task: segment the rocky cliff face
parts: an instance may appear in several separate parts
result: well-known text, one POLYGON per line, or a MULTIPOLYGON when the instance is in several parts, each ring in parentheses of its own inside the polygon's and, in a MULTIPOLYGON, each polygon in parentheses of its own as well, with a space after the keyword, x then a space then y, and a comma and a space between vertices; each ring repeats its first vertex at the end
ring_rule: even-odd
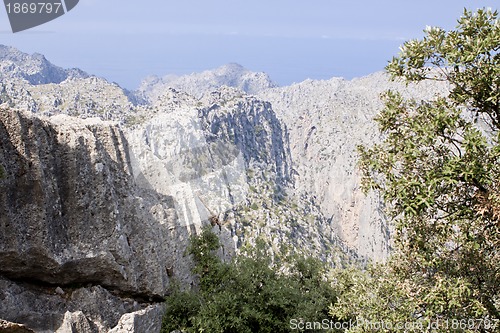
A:
POLYGON ((181 224, 190 225, 195 232, 206 221, 214 217, 227 228, 237 247, 253 244, 257 237, 263 238, 275 251, 283 244, 292 244, 294 249, 304 254, 317 255, 331 262, 339 262, 345 246, 333 230, 331 221, 323 216, 311 197, 295 195, 292 190, 294 167, 291 159, 287 126, 280 122, 270 103, 245 94, 234 88, 222 87, 199 100, 171 89, 158 96, 151 106, 155 112, 143 117, 141 122, 127 128, 126 132, 135 155, 135 176, 139 179, 145 179, 147 185, 162 193, 173 197, 181 224))
POLYGON ((385 260, 390 250, 390 228, 384 215, 381 199, 373 194, 364 195, 360 187, 360 175, 357 169, 358 157, 356 150, 357 145, 370 145, 379 140, 379 134, 373 118, 384 107, 380 95, 389 89, 399 91, 407 96, 423 99, 446 93, 448 87, 431 83, 405 86, 402 82, 391 82, 388 76, 382 73, 376 73, 366 77, 349 81, 339 78, 323 81, 308 80, 288 87, 276 88, 259 93, 259 98, 270 101, 279 118, 289 129, 291 155, 296 169, 295 188, 299 193, 316 198, 321 212, 333 222, 337 234, 362 256, 376 260, 385 260))
MULTIPOLYGON (((120 314, 140 309, 137 301, 155 301, 165 294, 173 277, 185 283, 190 283, 189 262, 183 254, 190 231, 184 226, 179 225, 172 198, 152 190, 138 187, 134 182, 127 140, 116 124, 93 120, 84 121, 65 116, 42 119, 32 115, 3 109, 0 113, 0 157, 2 173, 0 181, 0 275, 10 280, 25 283, 28 289, 43 286, 53 291, 55 287, 71 290, 70 299, 59 300, 53 295, 47 296, 48 302, 28 300, 24 303, 14 296, 18 287, 23 295, 28 291, 5 280, 7 284, 1 293, 0 313, 4 319, 28 324, 33 329, 56 329, 60 326, 41 327, 47 314, 52 313, 56 316, 77 308, 78 300, 71 299, 77 292, 94 294, 98 291, 107 297, 96 295, 94 302, 104 307, 109 297, 122 307, 103 325, 102 332, 116 325, 120 314), (124 306, 128 299, 135 299, 136 306, 124 306), (77 286, 94 286, 83 290, 77 286), (66 308, 60 302, 69 304, 66 308)), ((83 317, 94 315, 90 309, 83 317)), ((88 306, 96 313, 97 307, 88 306)))
POLYGON ((389 234, 383 218, 379 199, 371 196, 366 196, 360 191, 359 175, 356 169, 357 158, 355 145, 371 143, 377 140, 376 129, 372 119, 381 106, 377 96, 381 91, 364 89, 356 82, 351 82, 340 79, 334 79, 327 81, 307 81, 290 87, 278 88, 264 93, 261 97, 271 102, 279 117, 290 128, 290 143, 293 159, 296 163, 296 188, 299 192, 316 198, 323 214, 331 219, 337 234, 362 255, 379 261, 387 255, 389 248, 389 234))
POLYGON ((16 279, 31 279, 54 284, 59 283, 64 285, 91 282, 133 294, 162 295, 168 284, 166 269, 171 256, 167 243, 173 243, 165 229, 175 224, 176 218, 171 199, 135 189, 130 174, 130 162, 127 149, 128 145, 122 133, 111 124, 103 125, 89 121, 77 122, 65 115, 46 121, 21 113, 4 110, 0 114, 2 143, 0 155, 4 172, 0 197, 1 206, 0 271, 6 277, 16 279), (147 245, 137 239, 151 240, 147 245), (146 275, 138 276, 138 271, 146 275))

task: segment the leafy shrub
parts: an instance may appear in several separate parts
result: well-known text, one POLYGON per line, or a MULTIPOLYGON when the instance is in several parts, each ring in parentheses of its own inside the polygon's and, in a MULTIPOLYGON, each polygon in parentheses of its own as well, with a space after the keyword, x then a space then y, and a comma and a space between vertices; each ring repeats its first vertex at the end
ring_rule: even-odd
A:
POLYGON ((336 298, 336 292, 324 278, 323 264, 315 259, 289 255, 288 260, 273 264, 265 249, 263 242, 259 242, 248 256, 238 256, 228 263, 224 263, 214 253, 220 246, 217 236, 211 232, 210 228, 205 228, 200 236, 192 238, 188 252, 193 256, 195 263, 193 271, 200 279, 197 290, 181 291, 177 288, 166 300, 167 308, 163 323, 162 333, 177 330, 184 332, 207 332, 220 333, 233 332, 237 333, 252 332, 290 332, 290 320, 302 318, 309 322, 319 322, 332 319, 329 313, 329 307, 336 298))

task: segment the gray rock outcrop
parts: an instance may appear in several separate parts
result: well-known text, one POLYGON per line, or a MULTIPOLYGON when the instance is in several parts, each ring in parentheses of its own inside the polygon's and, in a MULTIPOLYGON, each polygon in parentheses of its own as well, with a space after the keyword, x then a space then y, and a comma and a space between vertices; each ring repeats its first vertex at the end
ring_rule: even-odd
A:
POLYGON ((84 313, 87 319, 99 308, 107 306, 117 312, 109 322, 89 319, 88 325, 102 325, 96 332, 103 332, 116 325, 122 314, 141 308, 126 307, 121 299, 135 299, 149 302, 160 301, 165 294, 173 276, 187 284, 191 281, 190 264, 184 253, 190 232, 186 227, 178 225, 172 197, 136 186, 132 175, 128 144, 122 132, 112 123, 91 119, 84 121, 65 116, 42 119, 27 113, 2 109, 0 113, 0 159, 1 163, 0 194, 0 274, 12 282, 1 288, 0 317, 11 321, 24 323, 39 331, 56 329, 63 321, 66 311, 73 313, 66 321, 72 318, 81 325, 87 325, 78 312, 83 310, 90 300, 95 299, 84 313), (45 299, 44 294, 30 291, 27 295, 17 283, 26 283, 31 286, 49 286, 58 292, 72 290, 71 296, 57 294, 45 299), (75 290, 80 285, 95 286, 75 290), (50 312, 54 314, 54 321, 48 320, 50 312), (117 300, 109 304, 108 296, 117 300), (39 327, 43 323, 49 323, 49 327, 39 327))
POLYGON ((0 153, 4 174, 0 196, 0 273, 8 278, 19 279, 30 279, 62 285, 91 282, 133 294, 162 295, 168 285, 166 266, 170 263, 175 246, 169 228, 175 232, 176 218, 171 198, 137 190, 130 176, 131 169, 126 140, 120 130, 112 124, 103 124, 91 121, 76 121, 66 116, 60 116, 47 121, 22 113, 3 110, 0 114, 0 134, 2 142, 0 153))

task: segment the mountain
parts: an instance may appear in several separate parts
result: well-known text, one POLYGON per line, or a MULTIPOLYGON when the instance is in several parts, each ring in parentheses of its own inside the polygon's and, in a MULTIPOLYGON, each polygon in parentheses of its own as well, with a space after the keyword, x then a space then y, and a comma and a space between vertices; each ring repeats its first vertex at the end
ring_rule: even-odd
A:
POLYGON ((307 80, 301 83, 286 87, 275 88, 261 92, 257 97, 270 102, 279 119, 289 130, 289 139, 292 159, 296 173, 295 190, 302 195, 315 198, 324 216, 330 219, 338 235, 360 255, 379 261, 387 257, 390 250, 390 230, 383 212, 382 200, 373 194, 365 195, 360 188, 360 174, 356 167, 358 160, 356 146, 376 143, 381 138, 373 118, 384 107, 380 95, 388 89, 397 90, 407 96, 412 96, 424 99, 430 98, 439 93, 444 94, 447 90, 446 85, 433 82, 425 82, 419 85, 405 85, 399 82, 392 82, 385 73, 375 73, 366 77, 350 80, 338 78, 322 81, 307 80))
POLYGON ((291 252, 319 257, 328 265, 341 267, 350 263, 385 260, 390 250, 390 229, 383 214, 380 198, 360 192, 356 146, 380 140, 372 118, 383 106, 378 95, 386 89, 394 89, 424 99, 447 90, 444 86, 428 83, 416 87, 394 82, 381 73, 349 81, 337 78, 325 81, 307 81, 287 87, 276 87, 266 74, 251 72, 234 63, 211 71, 184 76, 146 79, 137 92, 129 92, 103 79, 58 68, 38 55, 26 55, 14 49, 2 47, 0 73, 0 260, 0 318, 25 324, 36 331, 64 331, 65 327, 79 327, 81 332, 158 332, 163 308, 161 301, 175 282, 188 289, 197 281, 189 269, 193 263, 184 254, 190 236, 198 234, 203 225, 211 224, 223 243, 218 255, 227 260, 243 248, 253 246, 257 239, 264 240, 271 256, 278 256, 280 247, 286 246, 291 252))
POLYGON ((43 55, 37 53, 29 55, 11 47, 0 45, 0 77, 4 80, 8 78, 13 78, 26 80, 32 85, 36 85, 52 83, 59 83, 70 78, 84 78, 90 76, 79 69, 63 69, 50 63, 43 55))
POLYGON ((258 72, 252 72, 237 64, 234 63, 222 66, 216 69, 182 76, 168 75, 162 78, 155 76, 147 77, 141 84, 137 92, 141 96, 153 100, 160 94, 168 88, 173 88, 187 93, 198 98, 220 87, 225 86, 236 88, 248 94, 255 94, 259 92, 276 86, 266 73, 258 72))

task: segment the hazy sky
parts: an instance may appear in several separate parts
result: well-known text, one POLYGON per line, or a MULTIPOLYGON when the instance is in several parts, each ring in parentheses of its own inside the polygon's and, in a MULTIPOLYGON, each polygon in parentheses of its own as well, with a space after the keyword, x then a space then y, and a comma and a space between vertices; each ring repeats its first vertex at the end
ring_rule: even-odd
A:
POLYGON ((0 8, 0 44, 11 45, 27 53, 42 52, 51 62, 63 67, 76 67, 118 83, 123 87, 134 89, 146 75, 185 74, 213 68, 233 61, 255 71, 265 71, 279 84, 283 85, 301 81, 307 78, 325 79, 337 76, 348 78, 365 75, 383 69, 389 59, 398 52, 399 46, 408 39, 421 37, 425 25, 434 25, 448 29, 454 27, 464 8, 490 7, 497 10, 499 0, 377 0, 302 0, 256 0, 252 1, 228 0, 155 0, 143 1, 121 0, 80 0, 79 4, 67 14, 51 22, 27 31, 13 34, 7 19, 5 8, 0 8))

